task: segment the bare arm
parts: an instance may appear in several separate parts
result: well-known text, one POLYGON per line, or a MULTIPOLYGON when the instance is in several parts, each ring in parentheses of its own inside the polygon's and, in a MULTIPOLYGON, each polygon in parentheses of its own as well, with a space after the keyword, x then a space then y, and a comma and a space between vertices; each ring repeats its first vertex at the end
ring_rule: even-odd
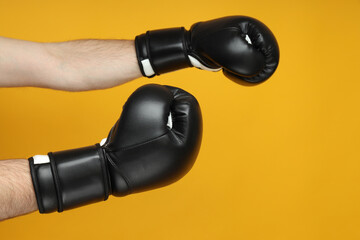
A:
POLYGON ((65 42, 51 43, 40 43, 0 37, 0 87, 14 87, 27 86, 40 87, 72 91, 81 91, 108 88, 113 87, 142 76, 138 64, 133 40, 78 40, 65 42))
POLYGON ((15 160, 4 160, 0 161, 0 221, 9 218, 21 215, 32 212, 37 210, 37 206, 36 199, 31 179, 28 160, 22 159, 17 159, 15 160))

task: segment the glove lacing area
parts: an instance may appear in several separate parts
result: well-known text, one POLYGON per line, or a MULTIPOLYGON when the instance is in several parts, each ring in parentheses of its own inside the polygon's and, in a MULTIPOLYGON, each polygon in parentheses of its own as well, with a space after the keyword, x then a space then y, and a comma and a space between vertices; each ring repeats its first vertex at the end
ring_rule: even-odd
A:
MULTIPOLYGON (((111 149, 107 148, 106 143, 105 145, 101 147, 101 149, 104 155, 104 159, 106 159, 105 163, 106 162, 110 163, 112 166, 123 179, 126 183, 127 185, 128 193, 126 194, 131 194, 133 189, 130 183, 130 181, 124 173, 118 166, 114 160, 110 157, 111 152, 112 153, 129 150, 129 149, 133 149, 157 140, 169 134, 169 132, 167 132, 157 137, 147 140, 143 142, 124 147, 120 147, 115 149, 111 149)), ((109 186, 111 190, 111 194, 113 192, 112 188, 110 184, 111 183, 109 180, 109 186)))
MULTIPOLYGON (((141 142, 127 146, 114 148, 109 148, 107 143, 111 142, 111 137, 108 138, 104 144, 105 145, 99 146, 101 154, 105 160, 105 164, 110 164, 123 179, 126 183, 127 187, 127 194, 133 193, 133 188, 129 179, 125 173, 116 163, 117 160, 113 160, 111 154, 113 153, 130 150, 130 149, 134 149, 158 140, 166 136, 170 137, 174 141, 182 145, 183 141, 181 138, 181 134, 173 129, 173 125, 175 114, 170 108, 169 110, 168 118, 166 126, 167 126, 166 132, 156 137, 151 138, 141 142)), ((112 193, 111 181, 108 181, 110 194, 112 193)), ((110 136, 114 128, 112 128, 109 135, 110 136)), ((174 100, 176 97, 176 91, 174 94, 174 100)), ((109 173, 106 174, 109 176, 109 173)))

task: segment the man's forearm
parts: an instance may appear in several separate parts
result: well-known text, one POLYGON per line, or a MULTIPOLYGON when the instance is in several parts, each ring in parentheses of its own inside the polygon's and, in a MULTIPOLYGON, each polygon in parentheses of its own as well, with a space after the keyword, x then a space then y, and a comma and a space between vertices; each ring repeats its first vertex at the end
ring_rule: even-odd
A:
POLYGON ((14 160, 4 160, 0 161, 0 221, 9 218, 21 215, 32 212, 37 210, 37 206, 36 199, 33 187, 30 173, 28 160, 22 159, 18 159, 14 160))
POLYGON ((10 87, 29 86, 40 87, 72 91, 81 91, 108 88, 116 86, 142 76, 141 75, 135 52, 134 41, 130 40, 78 40, 65 42, 51 43, 41 43, 5 38, 0 36, 0 87, 10 87))
POLYGON ((65 74, 70 73, 67 77, 67 81, 63 86, 60 79, 55 80, 56 86, 51 86, 51 89, 61 85, 61 89, 78 91, 79 90, 90 90, 107 88, 119 85, 126 82, 142 76, 138 64, 134 45, 134 41, 128 40, 77 40, 73 41, 56 43, 44 43, 46 51, 56 60, 56 67, 57 71, 65 74))

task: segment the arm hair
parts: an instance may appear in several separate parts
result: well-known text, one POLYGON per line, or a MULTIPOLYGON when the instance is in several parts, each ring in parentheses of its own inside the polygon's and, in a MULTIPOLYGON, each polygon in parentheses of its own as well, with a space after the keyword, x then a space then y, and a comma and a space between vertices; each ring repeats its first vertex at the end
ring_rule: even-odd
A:
POLYGON ((47 88, 70 91, 82 91, 109 88, 119 85, 142 76, 138 64, 133 40, 77 40, 64 42, 46 43, 41 43, 0 37, 0 87, 16 87, 27 86, 47 88))
POLYGON ((33 187, 30 173, 30 169, 29 165, 28 160, 22 159, 16 159, 12 160, 1 160, 0 163, 0 221, 2 220, 29 213, 37 210, 36 198, 33 187))

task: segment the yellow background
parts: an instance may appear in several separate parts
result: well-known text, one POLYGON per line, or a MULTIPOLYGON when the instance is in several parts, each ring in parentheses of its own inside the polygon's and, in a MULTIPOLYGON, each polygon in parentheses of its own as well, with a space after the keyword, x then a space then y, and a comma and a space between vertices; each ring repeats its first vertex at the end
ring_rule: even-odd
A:
POLYGON ((132 39, 137 35, 151 29, 182 26, 189 28, 194 22, 230 15, 247 15, 260 19, 274 32, 280 46, 280 65, 273 77, 263 84, 253 87, 238 85, 217 73, 188 69, 150 79, 142 78, 112 89, 78 93, 29 88, 0 89, 0 159, 23 158, 38 154, 90 145, 99 142, 108 132, 117 119, 128 96, 139 86, 152 82, 180 87, 194 94, 201 104, 204 122, 204 133, 201 151, 193 170, 180 181, 166 188, 120 198, 111 197, 108 201, 57 214, 43 215, 35 213, 0 223, 0 239, 227 239, 318 239, 360 239, 360 80, 359 76, 360 60, 360 0, 327 1, 323 0, 288 1, 190 0, 175 1, 163 0, 141 1, 76 1, 72 0, 50 1, 0 0, 0 35, 34 41, 59 41, 87 38, 101 38, 132 39))

